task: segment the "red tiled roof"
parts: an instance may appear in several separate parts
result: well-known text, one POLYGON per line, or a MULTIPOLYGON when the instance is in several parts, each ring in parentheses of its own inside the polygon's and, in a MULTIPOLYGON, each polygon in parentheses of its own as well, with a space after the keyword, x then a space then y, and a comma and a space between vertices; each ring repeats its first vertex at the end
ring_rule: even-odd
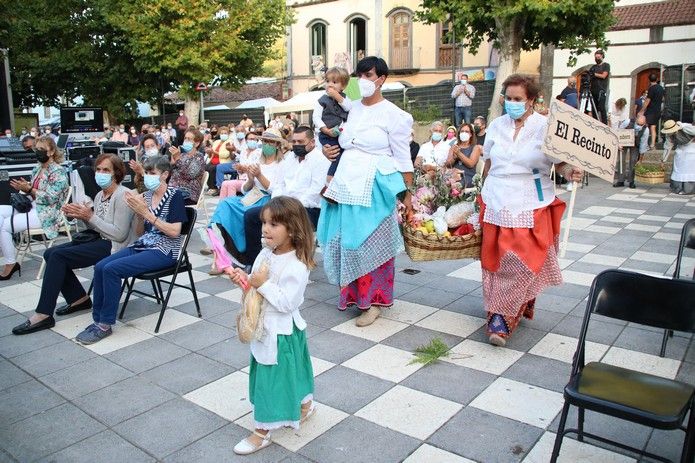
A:
POLYGON ((665 0, 667 1, 642 4, 638 4, 625 6, 617 6, 614 10, 614 15, 618 21, 610 30, 621 30, 638 29, 661 26, 673 26, 680 25, 695 24, 695 2, 692 0, 665 0))
MULTIPOLYGON (((219 87, 212 87, 205 95, 205 103, 219 103, 238 102, 269 97, 282 101, 282 81, 278 81, 264 83, 246 84, 238 90, 232 91, 219 87)), ((183 101, 179 96, 177 91, 166 95, 166 100, 179 103, 183 101)))

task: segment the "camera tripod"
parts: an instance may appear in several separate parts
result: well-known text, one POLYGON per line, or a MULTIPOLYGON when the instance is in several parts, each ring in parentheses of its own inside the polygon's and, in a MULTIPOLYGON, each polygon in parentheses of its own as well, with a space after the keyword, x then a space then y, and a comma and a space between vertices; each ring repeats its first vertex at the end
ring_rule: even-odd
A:
POLYGON ((594 119, 600 120, 597 107, 592 95, 590 91, 589 85, 582 85, 581 92, 579 97, 578 108, 579 111, 585 114, 589 114, 594 119))

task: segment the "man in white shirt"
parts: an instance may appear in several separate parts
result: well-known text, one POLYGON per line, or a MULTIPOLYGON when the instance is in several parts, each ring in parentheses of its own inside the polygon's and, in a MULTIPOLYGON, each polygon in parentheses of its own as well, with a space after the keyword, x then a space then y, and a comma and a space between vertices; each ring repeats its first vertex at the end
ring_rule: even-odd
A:
POLYGON ((444 124, 440 121, 435 121, 431 124, 430 131, 431 135, 429 140, 421 145, 414 163, 414 167, 423 171, 433 170, 444 165, 446 161, 450 147, 443 139, 445 129, 444 124))
POLYGON ((451 98, 455 99, 455 126, 458 129, 464 121, 468 123, 472 123, 472 99, 474 99, 476 91, 474 86, 468 83, 468 74, 463 74, 460 84, 455 86, 452 91, 451 98))
MULTIPOLYGON (((282 178, 272 189, 272 197, 281 196, 289 196, 298 199, 306 209, 314 229, 317 225, 320 212, 321 200, 320 192, 325 183, 325 179, 330 163, 316 143, 313 130, 306 126, 298 126, 292 136, 292 153, 287 153, 281 162, 282 178)), ((244 223, 246 242, 246 253, 248 263, 253 263, 261 249, 261 225, 260 214, 262 207, 255 207, 246 211, 244 215, 244 223)))

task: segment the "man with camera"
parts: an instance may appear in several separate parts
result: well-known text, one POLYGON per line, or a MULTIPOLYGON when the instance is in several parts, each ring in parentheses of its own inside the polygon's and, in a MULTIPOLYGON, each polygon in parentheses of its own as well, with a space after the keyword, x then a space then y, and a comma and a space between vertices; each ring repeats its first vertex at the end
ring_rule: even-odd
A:
POLYGON ((590 90, 596 107, 596 111, 599 119, 602 123, 607 124, 607 98, 609 83, 610 65, 604 61, 605 55, 604 50, 598 49, 594 55, 596 64, 590 68, 589 72, 590 82, 590 90))

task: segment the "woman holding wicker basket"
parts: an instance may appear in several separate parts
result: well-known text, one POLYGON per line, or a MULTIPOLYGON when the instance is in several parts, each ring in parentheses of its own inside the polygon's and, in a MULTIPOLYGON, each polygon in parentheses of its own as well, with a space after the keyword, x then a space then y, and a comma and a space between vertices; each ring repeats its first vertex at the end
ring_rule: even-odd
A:
POLYGON ((558 240, 565 203, 555 196, 552 182, 549 176, 551 168, 555 163, 557 172, 572 182, 581 180, 582 170, 545 156, 541 149, 547 126, 547 118, 533 111, 533 104, 539 92, 539 86, 532 78, 516 74, 507 78, 503 85, 506 114, 492 121, 488 128, 483 153, 485 163, 483 188, 479 198, 482 236, 481 260, 484 304, 487 312, 487 332, 491 345, 504 346, 522 318, 533 318, 536 297, 548 286, 562 284, 562 278, 557 255, 558 240))

